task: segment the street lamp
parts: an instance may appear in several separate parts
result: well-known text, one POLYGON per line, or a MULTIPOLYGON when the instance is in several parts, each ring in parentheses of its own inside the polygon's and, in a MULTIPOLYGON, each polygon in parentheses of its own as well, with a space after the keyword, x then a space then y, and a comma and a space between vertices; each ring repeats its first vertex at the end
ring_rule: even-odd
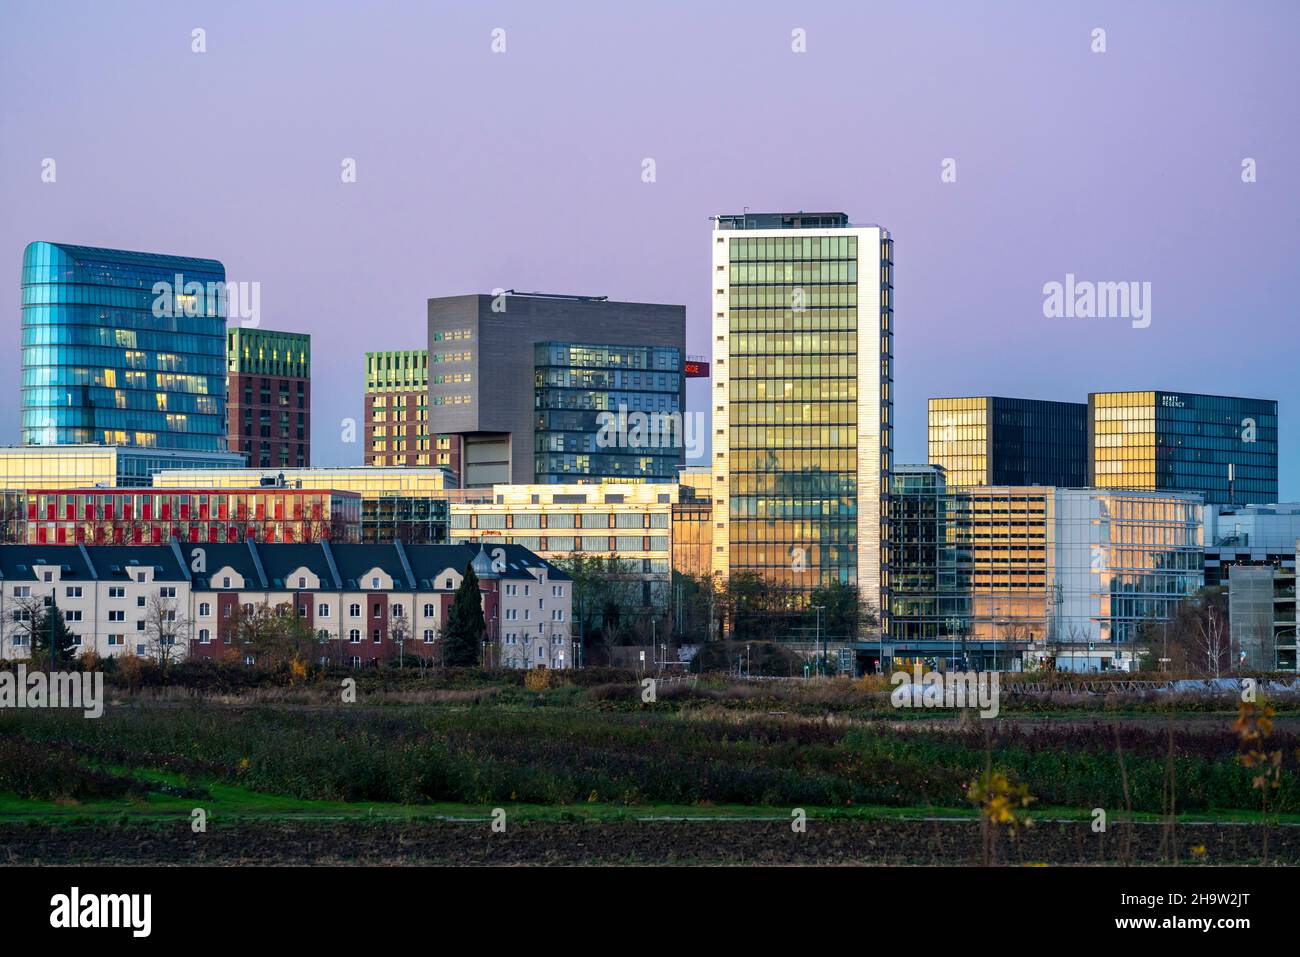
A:
POLYGON ((963 652, 961 663, 963 668, 969 667, 967 660, 966 642, 965 619, 959 616, 953 616, 945 619, 945 624, 950 633, 951 658, 953 669, 957 671, 956 646, 957 633, 960 632, 962 638, 963 652))
POLYGON ((815 645, 814 652, 816 652, 816 644, 822 644, 821 674, 825 675, 827 670, 826 649, 821 633, 820 619, 821 613, 825 606, 821 605, 813 605, 812 608, 816 610, 817 615, 816 622, 815 645))

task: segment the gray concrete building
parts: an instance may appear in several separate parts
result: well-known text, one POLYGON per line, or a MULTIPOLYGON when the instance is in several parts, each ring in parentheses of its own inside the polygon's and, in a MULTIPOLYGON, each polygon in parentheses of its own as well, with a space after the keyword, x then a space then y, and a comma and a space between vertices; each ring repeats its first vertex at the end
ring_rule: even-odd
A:
POLYGON ((462 443, 462 488, 542 482, 657 481, 656 471, 685 463, 680 441, 674 454, 638 454, 638 448, 599 449, 592 423, 600 412, 639 411, 684 415, 685 306, 611 301, 606 298, 508 292, 434 298, 428 301, 429 395, 428 426, 431 433, 458 436, 462 443), (557 349, 567 358, 555 363, 557 349), (547 448, 537 448, 539 434, 547 448))
POLYGON ((1240 564, 1228 568, 1229 622, 1234 666, 1247 670, 1297 671, 1297 605, 1295 569, 1266 565, 1250 565, 1240 564))

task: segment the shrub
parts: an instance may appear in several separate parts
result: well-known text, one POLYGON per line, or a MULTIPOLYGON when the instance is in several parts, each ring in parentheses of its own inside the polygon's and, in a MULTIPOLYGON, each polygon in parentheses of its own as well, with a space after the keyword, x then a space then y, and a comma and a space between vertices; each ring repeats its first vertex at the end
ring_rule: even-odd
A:
POLYGON ((529 669, 525 674, 524 681, 524 685, 528 690, 537 691, 544 690, 552 686, 552 672, 547 669, 529 669))
POLYGON ((34 742, 21 735, 0 739, 0 792, 15 793, 22 797, 45 800, 119 797, 131 791, 142 791, 141 787, 129 779, 83 766, 68 746, 50 742, 34 742))

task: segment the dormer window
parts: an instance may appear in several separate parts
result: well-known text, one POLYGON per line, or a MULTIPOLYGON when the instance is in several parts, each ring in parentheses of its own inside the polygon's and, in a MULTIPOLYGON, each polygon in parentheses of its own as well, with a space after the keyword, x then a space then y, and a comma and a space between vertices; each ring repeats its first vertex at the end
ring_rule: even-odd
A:
POLYGON ((371 582, 371 587, 377 590, 380 586, 380 581, 379 577, 372 577, 371 582))

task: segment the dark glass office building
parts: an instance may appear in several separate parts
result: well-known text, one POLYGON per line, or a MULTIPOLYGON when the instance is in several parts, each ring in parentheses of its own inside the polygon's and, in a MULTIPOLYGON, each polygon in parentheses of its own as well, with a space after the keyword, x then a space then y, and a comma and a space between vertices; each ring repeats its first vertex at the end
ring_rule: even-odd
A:
POLYGON ((684 442, 681 397, 683 393, 682 355, 677 347, 628 346, 545 342, 535 344, 535 483, 549 484, 607 480, 642 482, 676 482, 684 442))
POLYGON ((929 463, 945 468, 950 487, 995 485, 1081 487, 1087 484, 1088 447, 1087 438, 1088 404, 986 396, 982 397, 938 398, 929 400, 929 463))
POLYGON ((24 445, 96 444, 195 451, 226 450, 224 265, 214 260, 35 242, 24 251, 22 278, 22 440, 24 445))
POLYGON ((1206 504, 1268 504, 1278 501, 1278 403, 1273 400, 1154 391, 1094 393, 1089 396, 1089 485, 1102 488, 1154 489, 1202 493, 1206 504))

